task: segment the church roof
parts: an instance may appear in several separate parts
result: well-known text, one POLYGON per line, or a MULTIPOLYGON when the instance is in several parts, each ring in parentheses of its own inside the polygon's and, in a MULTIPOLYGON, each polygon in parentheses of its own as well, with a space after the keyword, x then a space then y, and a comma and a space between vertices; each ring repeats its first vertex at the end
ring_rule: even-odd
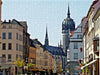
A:
POLYGON ((62 48, 53 46, 45 46, 44 44, 45 50, 48 50, 51 54, 56 55, 61 55, 65 56, 65 53, 64 53, 62 48))
POLYGON ((38 44, 39 45, 43 48, 43 46, 41 42, 37 39, 33 39, 33 43, 34 45, 38 44))

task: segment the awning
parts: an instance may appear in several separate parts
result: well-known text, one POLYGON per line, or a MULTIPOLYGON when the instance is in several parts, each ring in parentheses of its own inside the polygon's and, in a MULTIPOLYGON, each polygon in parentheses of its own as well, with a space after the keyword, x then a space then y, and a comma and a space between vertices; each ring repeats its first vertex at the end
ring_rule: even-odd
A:
POLYGON ((98 60, 94 60, 85 65, 80 68, 82 69, 92 64, 98 60))
POLYGON ((1 66, 0 69, 7 69, 11 66, 1 66))

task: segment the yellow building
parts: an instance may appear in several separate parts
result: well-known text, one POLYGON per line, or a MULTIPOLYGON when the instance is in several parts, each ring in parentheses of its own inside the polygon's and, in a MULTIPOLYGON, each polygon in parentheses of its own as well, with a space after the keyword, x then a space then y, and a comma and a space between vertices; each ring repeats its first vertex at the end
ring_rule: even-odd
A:
POLYGON ((84 56, 82 66, 81 68, 83 73, 81 74, 92 75, 92 74, 95 75, 99 75, 97 70, 96 65, 98 65, 97 61, 98 61, 97 57, 98 58, 94 51, 94 41, 93 40, 95 35, 93 34, 95 33, 94 30, 95 32, 94 27, 94 22, 93 21, 94 11, 95 13, 94 8, 95 10, 94 5, 99 1, 94 1, 90 7, 90 9, 89 10, 86 18, 83 19, 83 21, 86 20, 87 17, 87 22, 86 22, 85 26, 82 27, 84 27, 83 30, 84 34, 83 32, 83 55, 84 53, 83 58, 84 56), (84 30, 85 28, 85 32, 84 30))
POLYGON ((36 39, 34 39, 33 42, 36 48, 36 69, 39 69, 37 70, 42 71, 44 67, 44 58, 43 60, 44 57, 43 52, 43 48, 41 43, 36 39))
POLYGON ((99 65, 100 59, 99 61, 100 57, 100 51, 99 53, 100 49, 100 7, 99 7, 96 13, 93 18, 94 24, 94 37, 95 35, 94 40, 94 52, 97 58, 97 61, 95 66, 96 70, 96 75, 99 75, 100 73, 100 68, 99 70, 100 66, 100 63, 99 65))
POLYGON ((56 73, 56 60, 54 56, 52 56, 52 69, 53 73, 56 73))
POLYGON ((45 50, 44 53, 44 69, 48 71, 49 73, 50 67, 50 63, 49 56, 50 58, 49 54, 50 54, 48 50, 45 50))
POLYGON ((62 62, 60 58, 58 60, 58 73, 61 73, 62 71, 62 62))

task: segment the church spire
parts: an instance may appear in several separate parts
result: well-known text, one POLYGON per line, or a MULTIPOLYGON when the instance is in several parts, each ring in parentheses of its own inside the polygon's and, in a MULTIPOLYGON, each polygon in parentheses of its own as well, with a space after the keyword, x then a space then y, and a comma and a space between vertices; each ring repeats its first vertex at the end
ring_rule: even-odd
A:
POLYGON ((48 46, 49 44, 48 35, 47 28, 46 26, 46 30, 45 41, 45 45, 48 46))
POLYGON ((68 10, 67 17, 70 18, 70 12, 69 3, 68 5, 68 10))

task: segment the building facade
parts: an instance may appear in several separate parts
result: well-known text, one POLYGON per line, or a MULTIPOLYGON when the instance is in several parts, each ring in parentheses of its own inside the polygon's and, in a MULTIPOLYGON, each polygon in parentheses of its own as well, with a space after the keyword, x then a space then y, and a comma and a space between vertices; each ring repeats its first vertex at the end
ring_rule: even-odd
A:
POLYGON ((94 53, 97 59, 96 65, 95 66, 96 70, 96 74, 100 74, 100 62, 99 64, 100 60, 100 51, 99 53, 100 49, 100 24, 99 26, 100 22, 100 7, 99 7, 93 18, 94 24, 94 41, 93 39, 94 43, 94 53))
POLYGON ((34 39, 33 42, 36 48, 36 69, 40 70, 39 71, 43 70, 44 66, 44 56, 43 49, 44 51, 42 44, 37 40, 39 39, 34 39))
POLYGON ((31 71, 36 69, 36 48, 33 43, 33 41, 34 40, 30 39, 30 43, 29 52, 28 63, 32 63, 33 65, 33 69, 32 67, 31 71))
MULTIPOLYGON (((1 33, 1 9, 2 1, 0 0, 0 35, 1 33)), ((1 34, 0 36, 0 51, 1 49, 1 34)), ((0 56, 1 58, 1 54, 0 56)))
POLYGON ((75 23, 71 17, 70 16, 70 10, 68 5, 68 9, 67 18, 63 20, 65 21, 62 22, 62 28, 63 42, 63 50, 66 56, 63 60, 63 68, 65 71, 65 67, 67 66, 67 51, 69 47, 69 44, 70 32, 74 30, 75 28, 75 23))
POLYGON ((11 71, 9 71, 10 75, 13 75, 11 74, 15 75, 16 68, 14 64, 14 62, 19 56, 22 60, 23 58, 23 27, 17 20, 13 19, 11 22, 9 19, 9 22, 5 22, 7 21, 2 22, 1 29, 2 27, 1 32, 1 38, 2 36, 1 45, 2 45, 1 48, 0 54, 2 58, 2 60, 0 64, 1 64, 2 68, 2 70, 4 66, 8 66, 8 68, 7 69, 11 71))
MULTIPOLYGON (((69 51, 68 52, 69 52, 69 57, 68 57, 69 60, 67 61, 69 66, 69 71, 71 75, 75 74, 78 75, 79 73, 78 71, 76 71, 76 67, 80 67, 79 62, 79 60, 83 58, 82 52, 80 50, 82 48, 83 45, 83 43, 82 43, 82 25, 81 24, 77 26, 77 28, 75 30, 71 32, 71 35, 70 34, 69 51)), ((81 72, 81 71, 80 72, 81 72)))
MULTIPOLYGON (((98 72, 99 68, 99 62, 98 55, 99 54, 97 51, 98 54, 96 54, 95 51, 97 47, 96 46, 98 45, 99 45, 99 41, 97 44, 96 40, 98 40, 94 38, 98 35, 95 35, 96 32, 95 29, 98 25, 97 26, 98 21, 97 24, 95 20, 93 20, 93 18, 94 16, 97 11, 98 7, 100 7, 100 1, 98 0, 94 0, 96 1, 93 1, 92 5, 91 5, 87 15, 84 19, 83 17, 82 23, 83 21, 83 56, 84 56, 83 60, 82 67, 81 66, 82 72, 83 74, 94 75, 99 75, 99 70, 98 72), (97 45, 95 46, 95 43, 97 45)), ((98 48, 99 51, 99 46, 98 48)))
POLYGON ((28 29, 27 22, 25 21, 20 21, 20 23, 23 27, 23 58, 26 63, 28 63, 29 52, 30 42, 30 34, 28 33, 28 29))
MULTIPOLYGON (((44 51, 46 51, 50 53, 49 55, 54 57, 52 59, 54 63, 53 66, 52 70, 53 72, 54 73, 61 73, 63 70, 63 66, 62 65, 66 63, 63 61, 65 58, 65 54, 62 48, 61 47, 61 43, 59 47, 54 46, 50 46, 49 43, 48 35, 47 31, 47 27, 46 29, 45 42, 44 47, 44 51)), ((50 62, 50 59, 49 60, 50 62)))

